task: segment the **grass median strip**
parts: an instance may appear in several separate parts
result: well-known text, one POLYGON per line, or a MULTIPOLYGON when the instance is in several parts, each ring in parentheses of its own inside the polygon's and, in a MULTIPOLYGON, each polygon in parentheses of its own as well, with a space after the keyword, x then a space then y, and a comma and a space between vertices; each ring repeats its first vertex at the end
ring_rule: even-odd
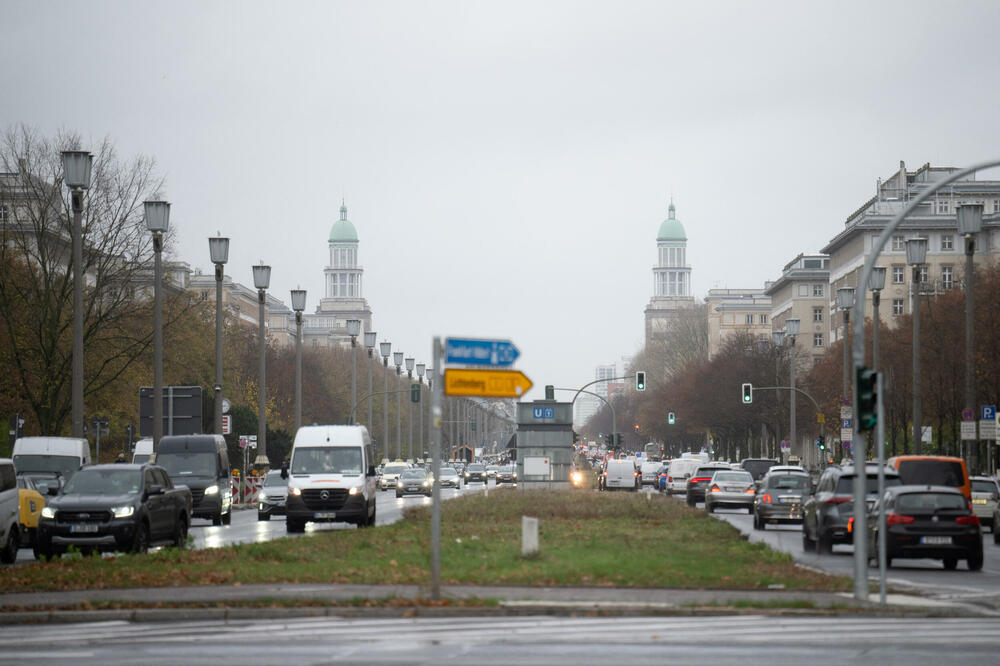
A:
MULTIPOLYGON (((798 568, 790 556, 745 540, 735 528, 700 511, 661 496, 647 498, 644 494, 500 489, 486 495, 468 495, 442 504, 442 581, 447 584, 735 589, 767 589, 769 585, 783 584, 786 589, 838 591, 850 589, 850 580, 798 568), (521 557, 521 518, 524 514, 540 518, 540 552, 532 558, 521 557)), ((408 510, 403 521, 372 530, 335 530, 301 538, 194 551, 167 549, 145 555, 124 555, 113 558, 85 557, 5 569, 0 591, 12 592, 157 586, 284 583, 425 584, 429 581, 429 507, 408 510)))

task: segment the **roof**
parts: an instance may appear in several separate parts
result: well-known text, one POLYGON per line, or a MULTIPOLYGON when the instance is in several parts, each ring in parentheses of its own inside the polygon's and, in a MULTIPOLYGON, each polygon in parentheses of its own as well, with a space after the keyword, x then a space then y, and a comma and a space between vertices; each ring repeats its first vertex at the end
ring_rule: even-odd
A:
POLYGON ((331 228, 329 239, 330 242, 349 242, 358 243, 358 238, 357 231, 352 223, 346 218, 347 208, 343 203, 340 209, 340 218, 331 228))
POLYGON ((675 208, 673 202, 671 202, 668 209, 668 218, 661 223, 657 238, 657 242, 687 241, 686 233, 684 228, 680 221, 675 218, 675 208))

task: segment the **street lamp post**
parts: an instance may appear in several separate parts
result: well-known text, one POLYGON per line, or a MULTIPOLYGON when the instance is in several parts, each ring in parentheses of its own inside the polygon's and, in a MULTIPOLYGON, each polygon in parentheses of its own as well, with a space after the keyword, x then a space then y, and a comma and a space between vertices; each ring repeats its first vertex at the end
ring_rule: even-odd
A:
POLYGON ((72 383, 72 436, 81 439, 84 435, 84 410, 83 387, 84 361, 83 354, 83 295, 82 220, 84 190, 89 189, 91 177, 92 155, 86 151, 62 151, 62 160, 65 184, 70 189, 73 219, 72 225, 73 299, 72 383))
POLYGON ((371 436, 373 433, 372 420, 373 416, 372 379, 372 362, 373 354, 377 339, 377 333, 374 331, 366 331, 364 335, 364 343, 367 350, 368 361, 367 365, 368 369, 368 379, 367 418, 366 425, 371 436))
MULTIPOLYGON (((408 456, 410 459, 414 459, 413 452, 413 446, 411 409, 412 399, 407 399, 408 441, 408 456)), ((413 357, 405 358, 405 365, 407 372, 408 384, 412 384, 412 379, 415 360, 413 357)))
POLYGON ((843 404, 848 405, 852 404, 851 397, 850 366, 849 343, 848 345, 849 337, 850 309, 853 307, 855 290, 851 288, 842 288, 837 290, 836 299, 837 307, 843 311, 843 320, 844 324, 843 335, 844 358, 843 375, 843 404))
MULTIPOLYGON (((957 209, 958 231, 964 237, 966 262, 965 273, 965 331, 966 335, 964 396, 966 409, 974 410, 973 362, 974 353, 974 256, 977 235, 982 229, 983 204, 962 204, 957 209)), ((970 459, 970 468, 975 469, 978 447, 974 447, 970 459)), ((993 457, 987 445, 988 458, 993 457)))
MULTIPOLYGON (((352 383, 351 387, 352 393, 352 408, 357 406, 357 383, 356 379, 357 369, 357 338, 360 333, 361 323, 360 319, 351 319, 346 321, 346 326, 347 332, 351 339, 352 357, 352 383)), ((354 411, 351 415, 352 425, 355 420, 354 411)))
POLYGON ((393 361, 396 368, 397 381, 396 386, 397 403, 396 434, 396 446, 397 458, 402 458, 401 421, 401 395, 399 392, 399 379, 401 375, 401 368, 404 361, 404 352, 393 352, 393 361))
MULTIPOLYGON (((427 403, 428 420, 427 418, 427 439, 425 440, 429 445, 433 438, 433 428, 434 430, 433 419, 431 416, 431 404, 432 400, 428 398, 427 403)), ((433 384, 434 370, 431 366, 426 368, 426 373, 429 391, 433 392, 433 384)))
POLYGON ((162 326, 162 256, 163 235, 168 231, 170 204, 164 201, 147 201, 143 203, 147 228, 153 233, 154 265, 154 343, 153 450, 155 454, 158 450, 158 445, 163 433, 163 362, 162 355, 163 349, 162 326))
POLYGON ((383 377, 384 381, 383 394, 383 440, 384 456, 389 459, 389 437, 388 414, 388 362, 391 352, 391 342, 384 341, 380 343, 380 350, 383 361, 383 377))
MULTIPOLYGON (((782 355, 783 345, 785 334, 785 330, 776 330, 772 332, 772 341, 777 350, 775 357, 776 366, 775 371, 775 384, 780 386, 780 363, 782 355)), ((780 448, 782 425, 779 418, 776 428, 775 436, 780 448)), ((781 408, 780 401, 781 393, 779 390, 776 395, 777 399, 779 414, 781 408)), ((762 457, 767 457, 763 452, 762 450, 762 457)))
POLYGON ((880 294, 885 285, 886 271, 886 267, 874 267, 868 282, 868 288, 872 293, 873 312, 872 361, 872 366, 876 373, 879 369, 879 346, 878 342, 880 318, 879 316, 880 294))
POLYGON ((913 399, 913 424, 914 454, 921 455, 922 450, 922 416, 921 412, 919 336, 920 318, 920 270, 926 259, 927 245, 927 238, 912 238, 906 240, 906 250, 907 262, 912 268, 911 288, 913 292, 912 307, 913 345, 913 385, 912 389, 913 399))
POLYGON ((425 373, 426 365, 422 363, 416 365, 416 370, 418 378, 418 384, 420 395, 420 399, 418 403, 419 420, 418 439, 418 446, 422 457, 427 458, 424 454, 425 449, 424 430, 424 402, 422 394, 423 386, 423 378, 425 373))
POLYGON ((223 434, 222 420, 223 416, 222 403, 223 377, 222 344, 223 313, 222 304, 222 288, 224 276, 224 265, 228 262, 229 238, 218 236, 209 238, 210 256, 215 267, 216 297, 215 358, 214 413, 215 434, 223 434))
POLYGON ((292 309, 295 313, 296 329, 295 355, 296 359, 295 374, 295 429, 297 433, 302 423, 302 336, 303 314, 306 303, 306 291, 299 289, 291 290, 292 309))
POLYGON ((796 402, 795 379, 796 362, 795 345, 796 338, 800 330, 800 320, 796 318, 785 319, 786 333, 790 343, 790 384, 791 388, 790 395, 790 435, 792 447, 798 447, 796 423, 796 402))
POLYGON ((259 334, 258 411, 258 454, 253 465, 266 466, 270 464, 266 451, 266 406, 267 402, 266 383, 266 340, 265 317, 266 291, 269 285, 271 266, 261 264, 252 266, 254 284, 258 292, 259 314, 259 334))

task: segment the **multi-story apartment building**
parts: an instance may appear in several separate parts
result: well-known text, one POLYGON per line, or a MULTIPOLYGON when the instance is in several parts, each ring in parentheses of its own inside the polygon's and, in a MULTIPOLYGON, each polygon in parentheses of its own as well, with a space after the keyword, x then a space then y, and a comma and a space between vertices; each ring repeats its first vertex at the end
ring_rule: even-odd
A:
POLYGON ((800 254, 783 267, 781 277, 767 285, 764 291, 771 299, 771 319, 773 331, 784 330, 786 320, 796 318, 800 320, 800 331, 797 342, 800 363, 807 359, 810 365, 826 352, 830 340, 829 257, 821 254, 815 255, 800 254))
MULTIPOLYGON (((976 239, 976 264, 1000 252, 1000 180, 979 180, 970 175, 945 187, 920 205, 904 220, 877 261, 877 265, 886 268, 886 283, 881 295, 880 317, 890 326, 894 326, 896 317, 912 312, 912 271, 906 262, 906 240, 915 237, 928 237, 927 261, 919 270, 920 294, 927 294, 950 290, 960 284, 964 270, 964 243, 957 231, 957 207, 963 203, 980 203, 984 205, 983 229, 976 239)), ((876 194, 848 217, 844 228, 821 251, 830 256, 829 307, 836 308, 836 290, 842 288, 856 288, 860 272, 878 237, 892 219, 919 194, 959 169, 951 167, 933 167, 928 164, 909 172, 901 161, 899 170, 877 185, 876 194)), ((843 337, 843 318, 837 317, 831 332, 832 341, 843 337)), ((871 291, 864 289, 867 316, 871 316, 871 291)))
POLYGON ((758 339, 769 340, 772 328, 771 321, 772 300, 766 289, 710 289, 705 299, 708 309, 708 349, 709 357, 714 356, 730 337, 737 333, 748 332, 758 339))

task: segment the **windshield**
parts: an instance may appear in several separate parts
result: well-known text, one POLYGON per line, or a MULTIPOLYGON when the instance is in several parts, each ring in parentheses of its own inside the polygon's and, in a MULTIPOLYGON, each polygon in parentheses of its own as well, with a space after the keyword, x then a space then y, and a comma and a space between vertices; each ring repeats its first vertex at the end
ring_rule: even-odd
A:
POLYGON ((16 473, 33 472, 58 472, 67 478, 73 475, 80 467, 81 461, 79 457, 73 456, 44 455, 34 454, 27 455, 23 454, 13 456, 16 473))
POLYGON ((388 465, 383 469, 383 474, 399 474, 409 468, 405 465, 388 465))
POLYGON ((771 489, 782 490, 805 490, 810 488, 810 482, 808 476, 798 475, 778 475, 769 478, 767 487, 771 489))
POLYGON ((110 468, 95 469, 91 468, 79 471, 66 484, 63 490, 63 495, 113 495, 134 494, 139 492, 142 476, 141 470, 133 469, 118 469, 110 468))
MULTIPOLYGON (((838 481, 836 490, 836 494, 841 495, 849 495, 853 494, 854 476, 842 476, 838 481)), ((878 490, 877 475, 869 475, 866 479, 866 494, 877 494, 878 490)), ((886 475, 884 480, 886 488, 902 485, 899 477, 886 475)))
POLYGON ((458 472, 452 468, 443 467, 440 474, 441 478, 448 477, 458 476, 458 472))
POLYGON ((745 472, 719 472, 714 475, 713 481, 735 482, 752 483, 752 478, 750 474, 745 472))
POLYGON ((172 452, 157 454, 156 463, 164 468, 171 478, 182 476, 203 477, 216 477, 216 472, 215 468, 216 460, 215 454, 208 452, 172 452))
POLYGON ((275 474, 268 474, 265 481, 265 487, 278 487, 287 485, 287 480, 282 478, 280 472, 275 474))
POLYGON ((950 493, 935 493, 908 493, 899 495, 896 500, 896 511, 903 513, 932 513, 938 510, 955 510, 968 511, 968 505, 963 495, 950 493))
POLYGON ((992 493, 997 492, 997 487, 993 481, 975 480, 972 483, 972 492, 985 493, 992 493))
POLYGON ((741 462, 741 467, 753 476, 754 480, 758 480, 763 477, 766 472, 773 466, 777 465, 777 461, 768 459, 746 459, 741 462))
POLYGON ((362 473, 362 451, 360 447, 311 447, 295 449, 291 464, 291 474, 343 474, 358 475, 362 473))
POLYGON ((133 464, 140 464, 145 463, 149 461, 151 456, 148 454, 135 454, 133 458, 133 464))
POLYGON ((480 464, 470 464, 467 469, 467 471, 474 472, 478 472, 485 471, 484 465, 480 464))
POLYGON ((426 477, 426 473, 420 469, 410 469, 403 472, 400 476, 401 479, 407 479, 422 480, 426 477))
POLYGON ((898 468, 899 475, 906 485, 939 485, 955 487, 960 487, 964 485, 965 479, 961 463, 956 461, 936 460, 900 460, 898 468))
POLYGON ((58 489, 61 486, 59 477, 45 475, 25 474, 24 476, 30 480, 37 491, 43 495, 47 494, 49 488, 54 488, 58 489))

